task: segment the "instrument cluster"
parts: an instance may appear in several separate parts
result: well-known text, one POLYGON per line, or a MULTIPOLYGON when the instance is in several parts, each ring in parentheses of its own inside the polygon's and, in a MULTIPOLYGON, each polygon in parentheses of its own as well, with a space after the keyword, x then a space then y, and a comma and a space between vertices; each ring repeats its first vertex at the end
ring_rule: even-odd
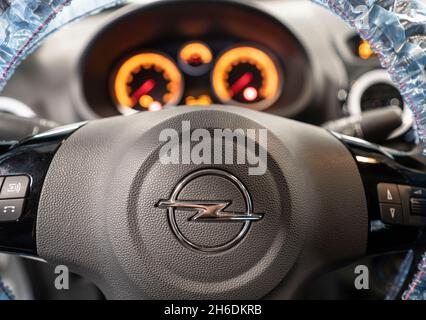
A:
POLYGON ((156 111, 171 106, 205 106, 217 104, 238 106, 288 117, 296 117, 304 111, 316 97, 313 70, 305 48, 293 32, 273 16, 257 7, 240 2, 226 1, 203 1, 184 0, 180 1, 159 1, 147 5, 125 8, 98 31, 86 47, 79 64, 78 105, 88 107, 80 109, 87 119, 146 111, 156 111))
POLYGON ((120 61, 112 73, 111 96, 118 111, 123 114, 128 114, 141 111, 157 111, 169 106, 183 105, 198 106, 204 106, 214 104, 234 105, 259 110, 265 110, 274 104, 282 93, 284 75, 280 62, 271 51, 256 44, 250 43, 241 43, 228 47, 221 51, 202 41, 195 40, 187 42, 181 45, 176 52, 169 50, 170 55, 164 52, 155 50, 142 50, 129 55, 120 61))

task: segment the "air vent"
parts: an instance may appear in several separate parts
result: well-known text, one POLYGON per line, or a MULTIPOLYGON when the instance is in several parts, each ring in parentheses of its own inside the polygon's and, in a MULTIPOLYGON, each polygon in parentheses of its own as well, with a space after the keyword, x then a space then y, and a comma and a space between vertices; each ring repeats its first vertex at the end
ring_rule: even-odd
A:
POLYGON ((397 89, 393 85, 386 83, 376 83, 367 88, 361 96, 361 100, 360 102, 361 106, 361 110, 364 111, 375 109, 388 106, 399 106, 402 110, 404 105, 402 97, 397 89))
POLYGON ((395 137, 408 130, 413 125, 413 117, 408 107, 405 105, 401 95, 391 80, 386 70, 382 69, 376 69, 363 74, 355 81, 353 83, 348 96, 347 103, 347 109, 350 115, 359 115, 364 111, 391 106, 399 106, 403 111, 403 125, 393 133, 391 134, 391 138, 395 137))

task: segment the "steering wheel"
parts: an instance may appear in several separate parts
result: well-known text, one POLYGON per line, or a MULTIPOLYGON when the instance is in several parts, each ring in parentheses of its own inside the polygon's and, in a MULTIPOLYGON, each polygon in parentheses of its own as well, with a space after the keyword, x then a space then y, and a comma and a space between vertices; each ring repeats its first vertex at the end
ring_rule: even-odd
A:
POLYGON ((53 264, 61 264, 92 280, 108 298, 131 299, 151 298, 170 299, 285 299, 294 298, 302 286, 313 277, 334 266, 347 263, 366 255, 425 245, 423 229, 426 224, 426 188, 426 165, 422 154, 400 152, 341 135, 310 125, 268 114, 231 106, 196 107, 176 107, 157 112, 110 118, 63 127, 29 138, 14 145, 2 145, 0 160, 0 250, 39 258, 53 264), (200 137, 210 134, 215 154, 230 161, 197 164, 185 159, 185 150, 193 151, 200 137), (259 175, 251 174, 248 166, 238 164, 242 143, 255 145, 255 152, 265 152, 265 172, 259 175), (214 134, 219 129, 229 129, 233 133, 267 130, 267 141, 254 137, 243 141, 239 133, 232 139, 218 139, 214 134), (168 163, 163 162, 166 143, 170 148, 170 153, 180 155, 180 161, 168 163), (203 129, 196 138, 185 124, 189 122, 192 129, 203 129), (176 140, 164 140, 173 132, 177 133, 176 140))

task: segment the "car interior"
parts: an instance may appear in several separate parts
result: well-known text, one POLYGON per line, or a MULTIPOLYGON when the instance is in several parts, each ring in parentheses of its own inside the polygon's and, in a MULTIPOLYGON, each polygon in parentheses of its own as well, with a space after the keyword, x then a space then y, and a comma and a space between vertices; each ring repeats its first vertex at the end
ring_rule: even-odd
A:
MULTIPOLYGON (((44 38, 15 69, 0 95, 0 252, 0 292, 19 300, 201 299, 399 300, 414 295, 426 299, 426 286, 413 285, 426 244, 423 229, 426 225, 426 164, 418 119, 405 95, 389 73, 372 42, 330 10, 310 0, 139 0, 118 2, 67 23, 44 38), (267 168, 264 174, 252 176, 236 150, 225 163, 184 163, 184 137, 187 121, 201 136, 189 138, 188 148, 199 142, 201 137, 221 129, 241 130, 268 130, 267 146, 256 142, 254 153, 260 157, 262 148, 266 148, 267 168), (177 147, 182 153, 182 163, 161 163, 164 129, 171 138, 173 131, 182 139, 171 146, 171 156, 177 147), (69 285, 63 290, 57 288, 58 266, 70 267, 69 285), (369 271, 367 290, 356 285, 360 265, 369 271)), ((241 144, 238 138, 220 147, 221 152, 241 144)))

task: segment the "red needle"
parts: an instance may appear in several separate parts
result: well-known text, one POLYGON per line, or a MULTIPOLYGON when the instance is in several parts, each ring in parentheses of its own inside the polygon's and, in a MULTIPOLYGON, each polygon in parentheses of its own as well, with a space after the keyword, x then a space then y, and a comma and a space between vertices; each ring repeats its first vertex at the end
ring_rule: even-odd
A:
POLYGON ((236 95, 239 92, 253 80, 253 74, 250 72, 246 72, 232 85, 230 89, 232 93, 232 96, 236 95))
POLYGON ((150 92, 155 86, 155 81, 151 79, 150 79, 146 81, 131 95, 131 98, 134 103, 134 104, 144 95, 150 92))

